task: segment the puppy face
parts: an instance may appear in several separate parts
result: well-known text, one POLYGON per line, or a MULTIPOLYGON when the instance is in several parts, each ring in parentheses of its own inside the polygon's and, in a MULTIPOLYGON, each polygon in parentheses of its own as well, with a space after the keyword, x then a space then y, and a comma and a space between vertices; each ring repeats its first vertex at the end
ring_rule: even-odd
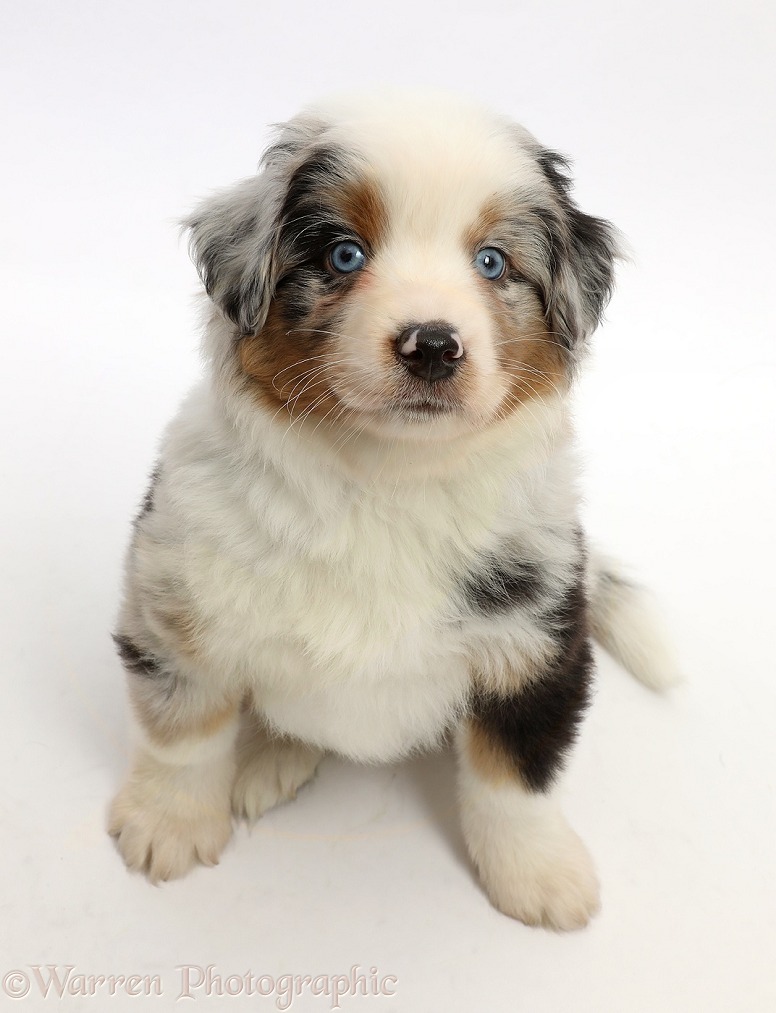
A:
POLYGON ((282 416, 317 418, 321 424, 367 428, 382 435, 442 439, 490 426, 532 400, 565 389, 588 334, 595 328, 610 291, 616 240, 609 224, 581 213, 570 200, 565 161, 511 123, 443 98, 424 101, 387 99, 314 111, 289 122, 266 154, 260 174, 208 202, 189 219, 193 253, 210 296, 234 325, 232 357, 244 388, 282 416))

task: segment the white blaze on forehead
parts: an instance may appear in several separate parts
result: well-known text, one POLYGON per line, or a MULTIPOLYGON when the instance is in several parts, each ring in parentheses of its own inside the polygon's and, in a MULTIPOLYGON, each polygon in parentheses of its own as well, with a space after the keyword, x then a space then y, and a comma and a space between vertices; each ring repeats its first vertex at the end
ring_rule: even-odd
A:
POLYGON ((483 205, 496 194, 508 192, 543 179, 530 150, 536 143, 526 131, 478 106, 448 95, 391 92, 362 99, 344 98, 321 107, 318 114, 333 123, 326 137, 359 155, 373 172, 388 206, 391 231, 431 239, 460 242, 462 232, 474 223, 483 205))

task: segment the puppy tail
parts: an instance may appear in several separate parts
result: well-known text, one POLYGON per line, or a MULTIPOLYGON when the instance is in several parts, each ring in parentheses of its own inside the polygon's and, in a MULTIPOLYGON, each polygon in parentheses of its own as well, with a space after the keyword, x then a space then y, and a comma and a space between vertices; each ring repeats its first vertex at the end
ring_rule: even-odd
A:
POLYGON ((665 690, 681 682, 682 678, 667 634, 650 592, 630 580, 612 560, 596 554, 591 557, 589 579, 591 627, 594 638, 628 671, 646 686, 656 691, 665 690))

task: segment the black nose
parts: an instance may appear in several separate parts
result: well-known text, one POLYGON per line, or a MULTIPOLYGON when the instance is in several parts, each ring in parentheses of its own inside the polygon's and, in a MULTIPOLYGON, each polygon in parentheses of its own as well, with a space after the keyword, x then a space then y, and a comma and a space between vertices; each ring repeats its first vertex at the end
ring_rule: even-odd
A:
POLYGON ((413 324, 403 330, 397 338, 397 351, 400 358, 409 371, 431 383, 450 376, 455 370, 461 360, 463 353, 463 345, 457 332, 449 325, 443 322, 432 322, 419 325, 413 324))

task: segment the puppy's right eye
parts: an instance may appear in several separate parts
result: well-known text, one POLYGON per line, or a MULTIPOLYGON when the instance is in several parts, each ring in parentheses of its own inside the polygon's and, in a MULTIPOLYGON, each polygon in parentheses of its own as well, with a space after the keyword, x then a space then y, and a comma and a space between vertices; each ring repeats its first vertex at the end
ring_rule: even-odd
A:
POLYGON ((328 259, 331 268, 339 273, 346 274, 353 273, 363 268, 366 262, 365 254, 362 248, 356 243, 352 241, 344 241, 335 245, 329 252, 328 259))

